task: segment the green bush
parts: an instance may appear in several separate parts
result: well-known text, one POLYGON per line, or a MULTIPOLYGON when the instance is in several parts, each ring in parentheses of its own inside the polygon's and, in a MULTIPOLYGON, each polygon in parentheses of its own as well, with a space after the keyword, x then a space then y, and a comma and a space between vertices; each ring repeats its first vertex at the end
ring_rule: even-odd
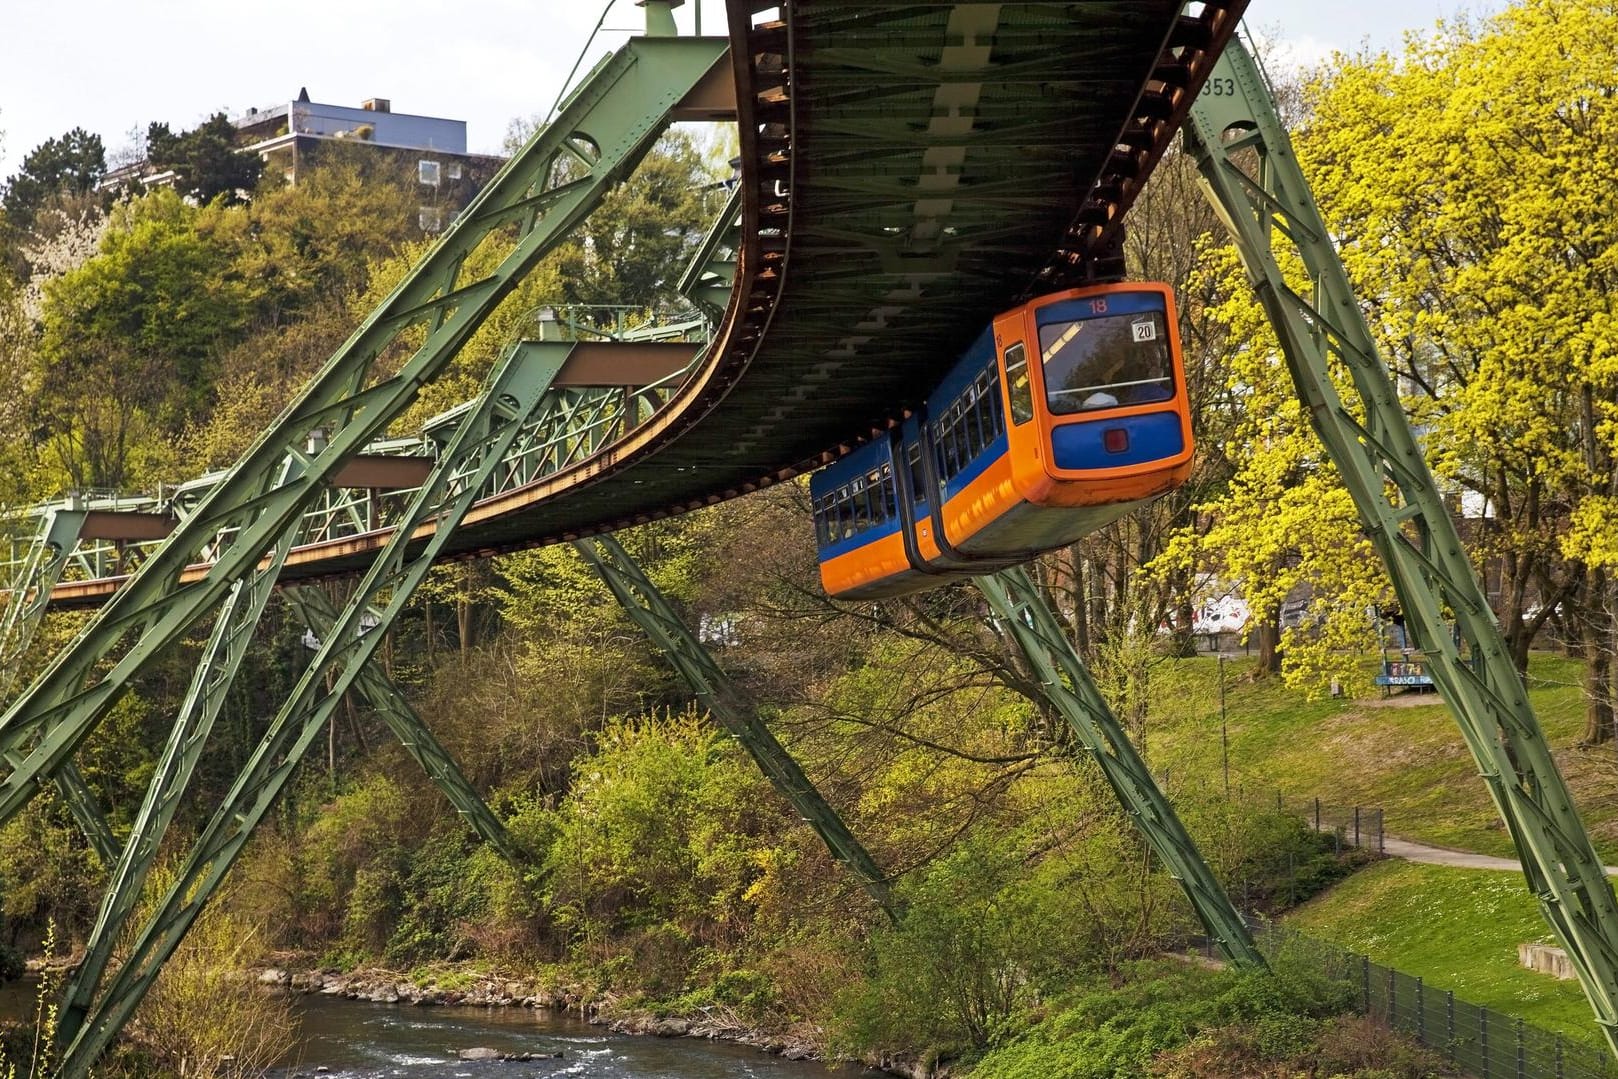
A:
POLYGON ((981 1052, 1038 1003, 1044 993, 1096 964, 1088 946, 1096 926, 1077 889, 1066 886, 1054 867, 1029 866, 1025 853, 1011 836, 1000 835, 972 838, 899 889, 907 908, 901 924, 872 933, 869 977, 843 995, 837 1006, 836 1037, 847 1050, 872 1049, 953 1056, 981 1052))
MULTIPOLYGON (((1248 972, 1212 971, 1168 960, 1130 966, 1121 984, 1098 983, 1053 1003, 1046 1018, 987 1053, 972 1073, 975 1079, 1099 1079, 1115 1077, 1213 1074, 1208 1057, 1274 1062, 1299 1059, 1315 1053, 1322 1019, 1347 1004, 1346 990, 1301 968, 1248 972), (1188 1060, 1201 1062, 1188 1071, 1182 1066, 1188 1060)), ((1229 1075, 1255 1074, 1236 1070, 1229 1075)))

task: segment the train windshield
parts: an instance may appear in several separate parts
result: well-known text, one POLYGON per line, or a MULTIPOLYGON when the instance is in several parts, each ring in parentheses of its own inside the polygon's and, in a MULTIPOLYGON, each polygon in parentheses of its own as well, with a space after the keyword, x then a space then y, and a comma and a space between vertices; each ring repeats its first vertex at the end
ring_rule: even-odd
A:
POLYGON ((1038 328, 1048 404, 1052 413, 1062 414, 1167 401, 1175 395, 1169 331, 1163 311, 1144 311, 1044 324, 1038 328))

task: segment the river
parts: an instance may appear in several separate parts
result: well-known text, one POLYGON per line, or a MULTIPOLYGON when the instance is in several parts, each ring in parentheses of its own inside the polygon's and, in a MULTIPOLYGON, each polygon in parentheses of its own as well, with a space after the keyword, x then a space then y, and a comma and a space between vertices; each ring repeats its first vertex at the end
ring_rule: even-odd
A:
POLYGON ((303 1037, 293 1072, 307 1076, 326 1068, 334 1079, 531 1079, 578 1076, 594 1079, 808 1079, 835 1076, 839 1079, 870 1079, 881 1073, 855 1068, 829 1069, 820 1063, 786 1061, 750 1047, 698 1039, 620 1035, 556 1013, 526 1008, 430 1007, 378 1004, 314 995, 299 998, 303 1037), (475 1047, 537 1055, 534 1061, 461 1061, 456 1052, 475 1047), (561 1058, 537 1059, 541 1054, 558 1054, 561 1058))

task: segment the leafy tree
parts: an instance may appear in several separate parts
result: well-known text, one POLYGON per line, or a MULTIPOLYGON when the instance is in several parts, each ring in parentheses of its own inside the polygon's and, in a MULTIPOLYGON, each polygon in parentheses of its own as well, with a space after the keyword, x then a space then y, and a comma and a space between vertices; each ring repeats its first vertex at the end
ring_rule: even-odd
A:
POLYGON ((55 195, 87 195, 106 172, 105 151, 101 137, 76 127, 62 135, 47 140, 26 155, 19 171, 8 179, 0 202, 10 227, 25 232, 33 223, 36 214, 55 195))
POLYGON ((156 477, 150 471, 172 451, 170 443, 209 398, 214 378, 213 364, 219 348, 242 329, 253 290, 227 273, 229 250, 219 243, 202 211, 186 205, 173 191, 156 191, 117 212, 96 258, 46 284, 42 320, 40 399, 37 404, 51 452, 75 487, 115 487, 156 477))
MULTIPOLYGON (((1443 24, 1431 36, 1411 38, 1405 55, 1365 54, 1341 59, 1309 86, 1310 120, 1295 139, 1297 151, 1410 416, 1421 428, 1430 464, 1457 503, 1472 509, 1466 529, 1473 556, 1492 582, 1497 614, 1519 666, 1539 631, 1556 623, 1591 656, 1589 741, 1611 737, 1613 688, 1606 659, 1614 627, 1611 482, 1618 443, 1618 370, 1609 330, 1615 320, 1613 239, 1618 210, 1594 192, 1589 178, 1618 168, 1618 79, 1588 42, 1618 40, 1618 13, 1590 0, 1523 0, 1488 22, 1443 24)), ((1269 333, 1251 300, 1237 300, 1220 312, 1246 352, 1230 377, 1248 415, 1238 441, 1241 462, 1230 493, 1208 508, 1231 526, 1222 565, 1227 575, 1278 594, 1292 567, 1332 570, 1314 576, 1322 638, 1336 645, 1366 633, 1365 606, 1378 598, 1370 577, 1354 568, 1365 543, 1334 476, 1292 400, 1269 333)))
POLYGON ((219 197, 228 203, 244 201, 243 193, 255 189, 262 172, 262 161, 256 154, 239 152, 236 145, 236 128, 224 113, 219 111, 190 131, 174 134, 166 123, 155 122, 149 125, 146 136, 149 162, 157 169, 175 171, 178 180, 177 189, 205 204, 219 197))
POLYGON ((715 178, 691 136, 679 131, 667 133, 632 175, 606 195, 601 206, 554 258, 562 281, 562 303, 617 304, 646 308, 673 299, 671 283, 684 268, 684 256, 702 236, 720 205, 711 186, 715 178))

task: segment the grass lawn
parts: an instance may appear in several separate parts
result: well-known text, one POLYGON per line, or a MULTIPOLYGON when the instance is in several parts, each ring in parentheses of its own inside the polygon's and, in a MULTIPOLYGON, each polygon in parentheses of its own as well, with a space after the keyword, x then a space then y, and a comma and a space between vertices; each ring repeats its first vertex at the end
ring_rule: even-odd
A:
MULTIPOLYGON (((1272 801, 1279 790, 1291 804, 1316 797, 1329 804, 1384 808, 1388 833, 1429 844, 1511 857, 1510 842, 1453 720, 1436 694, 1309 701, 1272 679, 1252 681, 1253 661, 1241 658, 1225 664, 1226 708, 1232 788, 1251 798, 1272 801)), ((1535 656, 1530 667, 1530 700, 1600 852, 1609 864, 1618 863, 1618 750, 1609 745, 1593 751, 1576 748, 1584 723, 1581 663, 1555 656, 1535 656)), ((1218 662, 1212 658, 1166 661, 1154 669, 1147 739, 1151 764, 1172 790, 1190 785, 1216 787, 1222 782, 1218 662)))
POLYGON ((1298 929, 1423 979, 1432 988, 1454 991, 1456 996, 1594 1045, 1604 1045, 1579 985, 1519 967, 1516 948, 1520 942, 1551 942, 1550 933, 1518 873, 1419 865, 1390 859, 1367 868, 1289 915, 1286 922, 1298 929))

